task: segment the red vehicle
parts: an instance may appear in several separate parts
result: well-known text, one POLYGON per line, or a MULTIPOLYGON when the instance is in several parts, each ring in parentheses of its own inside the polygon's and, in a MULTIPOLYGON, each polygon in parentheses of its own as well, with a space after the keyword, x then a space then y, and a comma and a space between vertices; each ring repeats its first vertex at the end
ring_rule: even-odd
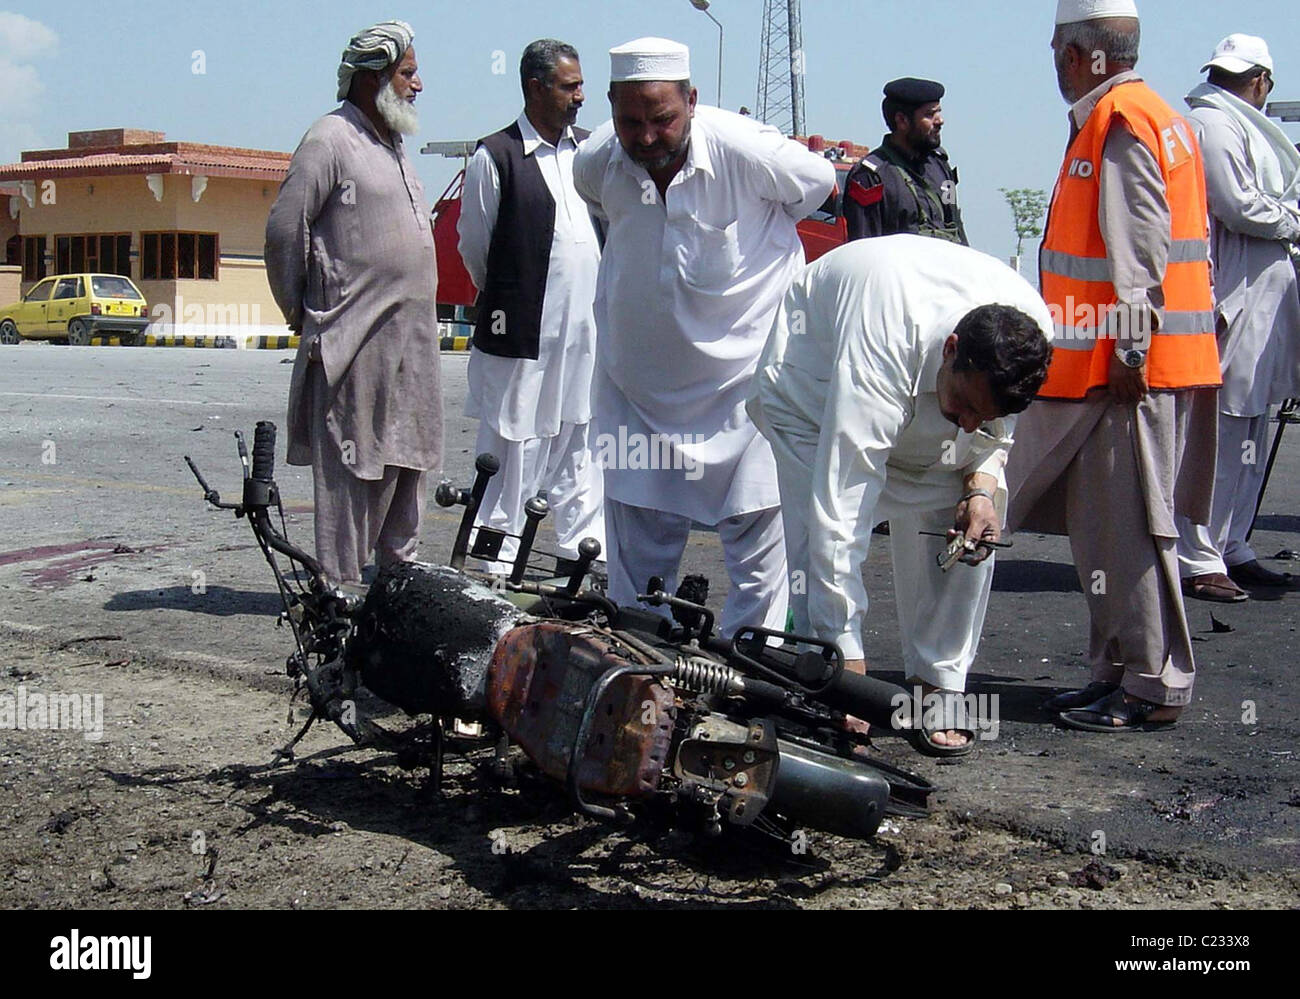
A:
MULTIPOLYGON (((459 255, 457 226, 460 218, 464 172, 463 168, 436 202, 434 209, 434 232, 437 257, 439 318, 445 321, 464 321, 464 309, 474 306, 477 291, 459 255)), ((827 143, 820 135, 796 138, 812 151, 829 155, 834 160, 837 176, 836 189, 818 212, 797 224, 808 263, 847 241, 846 225, 843 215, 843 195, 847 173, 856 162, 869 151, 867 147, 849 142, 827 143)))
POLYGON ((463 309, 473 305, 477 296, 477 290, 459 254, 457 228, 461 213, 461 196, 465 172, 462 168, 433 207, 435 243, 438 279, 437 294, 439 318, 448 321, 455 317, 457 307, 463 309))

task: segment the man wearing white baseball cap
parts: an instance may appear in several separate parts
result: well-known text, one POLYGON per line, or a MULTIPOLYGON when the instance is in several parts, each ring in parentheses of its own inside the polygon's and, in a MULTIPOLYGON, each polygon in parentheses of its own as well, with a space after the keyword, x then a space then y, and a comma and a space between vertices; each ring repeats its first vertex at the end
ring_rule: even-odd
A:
POLYGON ((1199 598, 1233 602, 1248 599, 1242 586, 1276 591, 1296 585, 1294 577, 1261 567, 1247 540, 1264 478, 1269 406, 1300 395, 1300 297, 1292 259, 1300 239, 1300 155, 1280 127, 1262 112, 1273 86, 1273 61, 1263 38, 1234 33, 1223 39, 1202 71, 1209 71, 1209 79, 1188 93, 1189 116, 1202 145, 1212 226, 1212 253, 1223 384, 1218 401, 1219 446, 1211 521, 1207 528, 1180 521, 1179 556, 1185 594, 1199 598))
POLYGON ((836 183, 832 163, 752 118, 697 104, 686 46, 666 39, 642 38, 610 50, 612 116, 577 150, 574 184, 607 229, 596 292, 597 356, 592 397, 597 449, 604 470, 610 598, 631 605, 653 575, 672 592, 692 523, 716 528, 732 585, 720 621, 723 636, 745 625, 785 626, 788 587, 774 454, 745 411, 746 394, 779 304, 805 260, 795 224, 823 203, 836 183))
POLYGON ((1190 701, 1194 678, 1192 645, 1179 585, 1176 512, 1204 524, 1209 513, 1215 443, 1215 390, 1220 382, 1208 257, 1208 226, 1201 156, 1190 126, 1136 74, 1140 28, 1133 0, 1060 0, 1052 43, 1060 91, 1071 106, 1069 147, 1053 194, 1040 259, 1042 293, 1057 326, 1053 356, 1037 402, 1021 417, 1007 469, 1011 526, 1068 534, 1090 617, 1090 684, 1045 703, 1069 727, 1101 732, 1131 731, 1172 723, 1190 701))

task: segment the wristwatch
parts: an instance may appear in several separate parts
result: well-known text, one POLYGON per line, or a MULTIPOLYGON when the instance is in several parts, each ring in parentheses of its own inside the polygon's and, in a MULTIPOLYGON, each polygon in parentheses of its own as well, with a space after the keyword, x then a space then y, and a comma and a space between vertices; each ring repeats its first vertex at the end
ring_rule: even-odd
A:
POLYGON ((1115 356, 1127 367, 1134 370, 1141 369, 1145 363, 1146 359, 1146 352, 1135 348, 1126 349, 1117 346, 1115 350, 1115 356))
POLYGON ((994 495, 988 490, 976 488, 968 491, 962 496, 958 503, 965 502, 977 496, 986 498, 993 502, 996 502, 994 495))

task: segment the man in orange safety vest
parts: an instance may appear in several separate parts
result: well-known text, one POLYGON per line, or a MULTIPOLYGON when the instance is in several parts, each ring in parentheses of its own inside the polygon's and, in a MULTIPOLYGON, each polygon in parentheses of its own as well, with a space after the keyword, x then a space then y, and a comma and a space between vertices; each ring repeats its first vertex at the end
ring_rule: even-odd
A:
POLYGON ((1045 704, 1069 727, 1106 733, 1171 724, 1190 701, 1194 676, 1192 648, 1179 582, 1175 512, 1202 524, 1208 519, 1216 439, 1215 400, 1220 379, 1208 256, 1208 227, 1203 165, 1193 129, 1136 74, 1140 29, 1134 0, 1059 0, 1053 46, 1060 90, 1070 106, 1070 142, 1054 191, 1040 257, 1042 292, 1056 325, 1053 359, 1036 403, 1022 416, 1007 468, 1011 526, 1068 534, 1091 621, 1089 660, 1092 682, 1045 704))

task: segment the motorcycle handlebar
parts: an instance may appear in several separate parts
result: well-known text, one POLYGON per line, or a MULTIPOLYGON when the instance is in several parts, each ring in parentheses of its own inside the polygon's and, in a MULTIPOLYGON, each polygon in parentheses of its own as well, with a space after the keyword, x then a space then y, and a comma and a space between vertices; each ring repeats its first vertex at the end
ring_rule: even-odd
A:
MULTIPOLYGON (((889 727, 897 705, 899 695, 908 696, 904 688, 884 680, 852 672, 841 668, 833 679, 825 688, 814 692, 799 684, 805 695, 834 709, 864 720, 881 727, 889 727)), ((730 640, 711 638, 701 643, 708 650, 726 656, 729 663, 737 666, 730 640)), ((742 656, 740 668, 745 673, 747 689, 754 683, 754 666, 762 666, 742 656)), ((762 667, 765 672, 776 672, 767 667, 762 667)))
POLYGON ((274 472, 276 436, 276 425, 268 421, 259 421, 256 425, 253 445, 251 478, 264 482, 273 482, 274 472))
POLYGON ((904 688, 890 682, 843 669, 826 690, 818 695, 818 699, 835 709, 864 720, 877 727, 890 727, 898 703, 897 698, 901 695, 905 702, 908 696, 904 688))

